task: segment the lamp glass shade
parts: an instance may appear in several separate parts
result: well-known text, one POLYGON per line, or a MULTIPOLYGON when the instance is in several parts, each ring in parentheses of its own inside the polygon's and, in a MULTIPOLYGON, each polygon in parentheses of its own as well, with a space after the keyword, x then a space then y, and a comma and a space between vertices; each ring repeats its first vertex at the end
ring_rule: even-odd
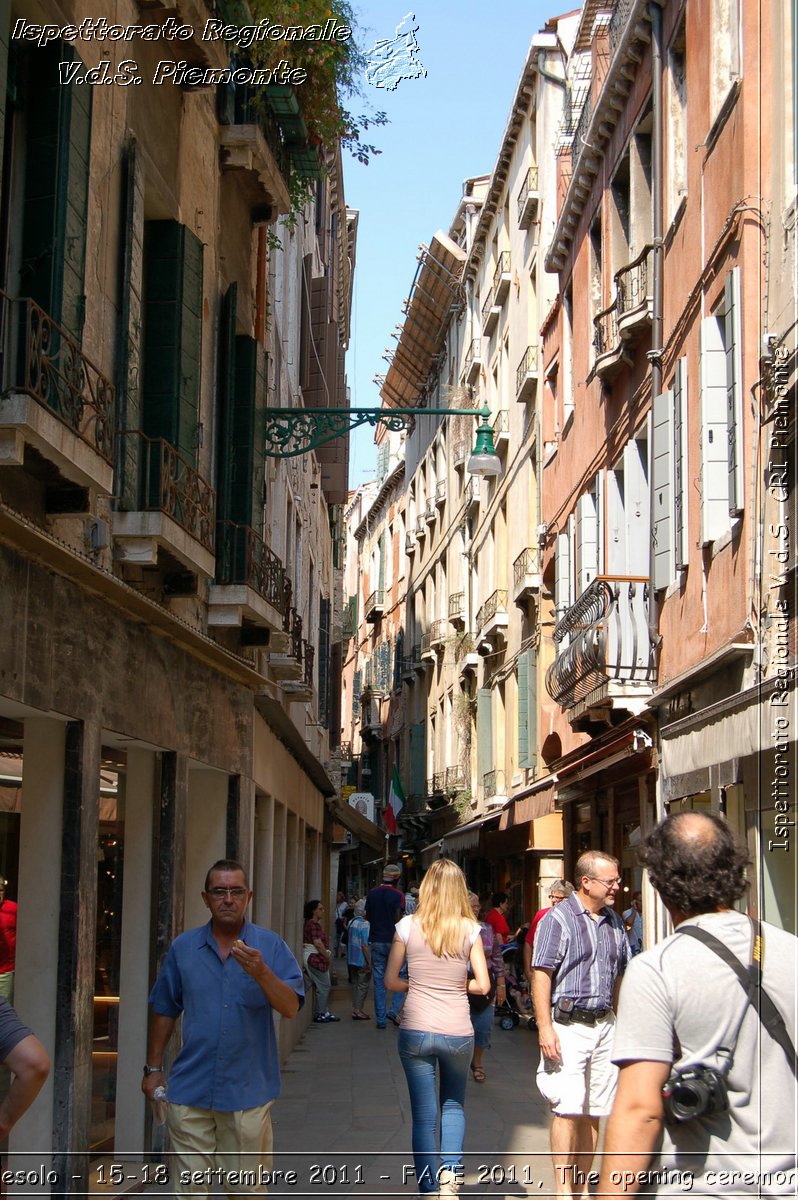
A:
POLYGON ((502 467, 501 461, 496 452, 493 441, 493 432, 488 420, 484 419, 478 430, 474 449, 467 461, 466 469, 469 474, 483 477, 500 475, 502 467))

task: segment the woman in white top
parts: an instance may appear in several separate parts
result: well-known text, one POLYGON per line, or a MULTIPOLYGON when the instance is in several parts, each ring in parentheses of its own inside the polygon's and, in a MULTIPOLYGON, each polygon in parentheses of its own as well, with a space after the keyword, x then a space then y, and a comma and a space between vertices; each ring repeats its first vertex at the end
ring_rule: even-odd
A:
POLYGON ((407 991, 399 1035, 399 1053, 407 1079, 413 1120, 412 1145, 420 1196, 455 1197, 462 1180, 465 1125, 464 1102, 467 1077, 473 1053, 473 1035, 467 993, 487 995, 490 983, 479 925, 472 917, 464 875, 454 862, 441 858, 430 867, 421 883, 417 911, 398 922, 385 973, 385 984, 393 992, 407 991), (398 974, 406 959, 410 978, 404 980, 398 974), (436 1142, 440 1120, 440 1168, 436 1142), (436 1094, 436 1066, 439 1078, 436 1094), (473 977, 468 977, 469 962, 473 977))

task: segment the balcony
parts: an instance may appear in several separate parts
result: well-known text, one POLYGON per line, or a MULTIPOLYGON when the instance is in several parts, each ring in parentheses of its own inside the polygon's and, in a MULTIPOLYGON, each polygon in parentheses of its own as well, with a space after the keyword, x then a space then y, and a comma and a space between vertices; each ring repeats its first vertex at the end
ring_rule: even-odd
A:
POLYGON ((653 294, 653 246, 647 245, 636 258, 616 273, 615 278, 617 305, 617 326, 619 335, 624 341, 631 342, 650 327, 652 316, 653 294))
POLYGON ((440 806, 440 798, 445 795, 445 772, 437 772, 426 780, 425 787, 425 794, 428 800, 436 799, 440 806))
POLYGON ((497 324, 501 311, 500 305, 496 304, 492 288, 487 299, 481 310, 481 327, 483 336, 490 336, 497 324))
POLYGON ((495 808, 503 806, 507 799, 507 791, 505 781, 504 772, 499 768, 483 774, 483 796, 487 808, 495 808))
POLYGON ((417 517, 416 522, 416 540, 419 542, 425 538, 426 534, 426 525, 425 516, 422 514, 417 517))
POLYGON ((455 649, 455 659, 458 669, 460 680, 464 679, 467 675, 476 673, 479 665, 479 656, 474 646, 474 639, 469 635, 463 635, 457 642, 455 649))
POLYGON ((597 577, 559 620, 552 635, 560 650, 545 675, 548 694, 567 712, 571 724, 583 723, 588 725, 599 720, 608 721, 611 709, 638 714, 652 694, 656 674, 648 627, 648 580, 640 577, 597 577))
POLYGON ((277 113, 270 103, 258 103, 254 89, 244 85, 235 85, 220 90, 218 103, 220 156, 222 172, 240 172, 252 204, 270 205, 275 217, 290 210, 290 200, 287 183, 291 168, 291 151, 289 140, 292 132, 298 136, 301 132, 297 122, 304 128, 295 96, 291 97, 296 107, 294 114, 277 113))
MULTIPOLYGON (((412 658, 413 668, 416 673, 425 673, 429 659, 423 652, 424 640, 422 636, 422 641, 418 643, 414 644, 412 658)), ((427 635, 427 647, 429 650, 429 640, 427 635)))
POLYGON ((541 578, 539 564, 539 554, 537 548, 525 548, 513 563, 513 603, 522 604, 530 596, 538 596, 541 585, 541 578))
POLYGON ((291 587, 280 560, 251 527, 225 521, 217 523, 216 540, 216 582, 210 586, 208 597, 208 626, 213 627, 241 627, 245 622, 274 631, 282 630, 285 613, 290 603, 291 587))
POLYGON ((384 589, 377 589, 370 594, 365 603, 364 608, 364 620, 368 623, 377 623, 382 619, 385 609, 385 593, 384 589))
POLYGON ((313 679, 315 655, 314 647, 304 639, 301 639, 300 656, 300 674, 298 679, 283 679, 280 685, 283 692, 291 701, 309 701, 313 699, 314 691, 313 679))
POLYGON ((534 397, 538 377, 537 356, 537 346, 528 346, 516 371, 516 398, 518 402, 524 402, 534 397))
POLYGON ((481 338, 474 338, 471 342, 465 357, 464 366, 464 378, 466 383, 471 384, 478 382, 480 375, 482 365, 481 344, 481 338))
POLYGON ((190 463, 167 440, 148 437, 139 431, 126 431, 118 435, 125 439, 125 453, 138 463, 138 487, 132 481, 119 498, 119 508, 112 517, 116 559, 138 565, 157 565, 159 550, 164 550, 183 564, 189 571, 214 578, 216 567, 214 556, 215 509, 215 491, 190 463))
POLYGON ((463 628, 465 621, 465 591, 460 591, 449 596, 448 613, 448 618, 450 623, 456 627, 463 628))
POLYGON ((114 492, 115 387, 81 350, 78 344, 31 299, 13 300, 0 291, 0 319, 2 323, 2 394, 0 398, 0 466, 29 466, 31 456, 44 458, 51 482, 53 468, 68 482, 109 495, 114 492))
POLYGON ((435 506, 440 509, 445 505, 447 489, 445 480, 437 483, 435 490, 435 506))
POLYGON ((403 656, 402 661, 402 676, 406 681, 410 681, 414 678, 415 670, 415 660, 413 654, 403 656))
POLYGON ((426 503, 424 514, 424 519, 428 526, 435 522, 437 515, 437 509, 434 496, 431 496, 426 503))
POLYGON ((462 768, 458 766, 446 767, 445 778, 445 789, 448 795, 454 794, 464 789, 464 774, 462 768))
POLYGON ((510 290, 511 278, 510 251, 503 251, 498 257, 497 265, 494 272, 493 283, 494 302, 501 307, 504 303, 510 290))
POLYGON ((456 469, 464 467, 470 452, 470 443, 466 440, 461 440, 453 444, 452 451, 452 463, 456 469))
POLYGON ((429 663, 436 661, 436 650, 431 641, 431 633, 428 632, 422 635, 420 645, 420 654, 422 662, 429 663))
POLYGON ((411 556, 415 553, 416 547, 416 534, 412 531, 406 532, 405 545, 405 553, 407 556, 411 556))
POLYGON ((430 638, 430 644, 433 649, 442 651, 444 647, 445 643, 447 628, 447 622, 442 619, 431 621, 429 634, 430 638))
POLYGON ((279 682, 302 682, 305 678, 303 654, 302 619, 294 607, 289 607, 286 612, 283 622, 284 644, 279 651, 275 650, 269 652, 269 671, 273 678, 279 682))
POLYGON ((381 713, 381 699, 373 694, 361 699, 361 733, 373 736, 381 736, 383 732, 381 713))
POLYGON ((597 314, 593 321, 594 327, 593 345, 595 353, 593 372, 601 378, 608 380, 613 378, 624 366, 630 366, 632 361, 626 351, 625 345, 619 336, 618 323, 617 296, 613 303, 597 314))
POLYGON ((342 741, 340 745, 340 766, 343 768, 347 767, 352 764, 353 758, 352 743, 342 741))
POLYGON ((509 412, 503 408, 497 414, 492 424, 494 445, 498 454, 503 450, 506 450, 509 442, 509 412))
POLYGON ((518 227, 524 230, 528 229, 536 217, 539 204, 538 181, 538 169, 536 165, 530 167, 517 197, 517 213, 518 227))
POLYGON ((480 503, 481 495, 481 478, 478 476, 471 476, 466 485, 464 491, 464 498, 467 512, 480 503))
POLYGON ((507 589, 497 589, 489 597, 477 612, 476 625, 480 642, 492 642, 502 635, 509 624, 509 617, 507 611, 507 589))

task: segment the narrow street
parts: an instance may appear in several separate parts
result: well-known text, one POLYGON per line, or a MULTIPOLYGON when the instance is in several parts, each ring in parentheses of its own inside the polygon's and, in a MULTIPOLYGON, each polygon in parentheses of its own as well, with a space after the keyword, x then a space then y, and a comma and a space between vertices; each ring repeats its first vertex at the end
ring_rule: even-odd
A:
MULTIPOLYGON (((277 1180, 270 1196, 329 1195, 354 1198, 378 1195, 415 1196, 411 1148, 411 1124, 407 1088, 396 1047, 397 1032, 391 1025, 379 1032, 372 1022, 352 1022, 349 988, 339 983, 332 993, 332 1009, 342 1020, 336 1025, 311 1025, 283 1067, 283 1093, 274 1110, 275 1170, 297 1171, 297 1183, 289 1187, 277 1180)), ((538 1058, 537 1037, 522 1025, 506 1032, 496 1024, 485 1062, 487 1081, 479 1086, 469 1079, 466 1108, 466 1177, 461 1196, 500 1198, 550 1194, 554 1180, 548 1150, 547 1113, 533 1081, 538 1058)))

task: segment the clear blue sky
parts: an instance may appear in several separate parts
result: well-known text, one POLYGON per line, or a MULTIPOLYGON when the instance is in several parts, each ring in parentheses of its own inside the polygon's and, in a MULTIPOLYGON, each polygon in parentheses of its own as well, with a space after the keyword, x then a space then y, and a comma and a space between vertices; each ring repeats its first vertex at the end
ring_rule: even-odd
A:
MULTIPOLYGON (((390 123, 364 135, 383 151, 364 167, 347 154, 344 161, 346 203, 360 212, 353 306, 352 340, 346 361, 353 407, 377 407, 381 400, 372 376, 386 371, 383 348, 395 346, 390 334, 402 317, 402 306, 413 280, 419 243, 427 244, 438 228, 447 231, 468 177, 492 172, 529 43, 549 17, 566 10, 539 0, 502 0, 494 5, 477 0, 415 0, 362 0, 354 5, 363 49, 367 52, 377 39, 389 38, 409 11, 415 13, 420 60, 427 71, 426 77, 401 81, 394 92, 363 82, 364 96, 373 109, 385 111, 390 123)), ((372 430, 367 427, 351 434, 350 487, 356 487, 372 476, 377 462, 372 430)), ((351 110, 361 111, 355 99, 351 110)))

